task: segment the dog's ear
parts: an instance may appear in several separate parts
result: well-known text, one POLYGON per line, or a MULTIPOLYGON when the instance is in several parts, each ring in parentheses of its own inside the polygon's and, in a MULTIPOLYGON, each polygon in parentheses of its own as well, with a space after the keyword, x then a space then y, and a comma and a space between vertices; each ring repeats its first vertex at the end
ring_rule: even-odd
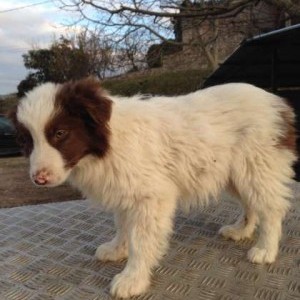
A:
POLYGON ((108 140, 110 135, 109 122, 111 115, 113 102, 109 98, 107 94, 101 87, 99 81, 90 77, 82 80, 68 82, 62 85, 59 90, 56 97, 56 103, 65 110, 71 116, 78 117, 82 119, 90 134, 93 135, 98 143, 96 153, 100 156, 107 152, 108 144, 108 140))
POLYGON ((107 123, 110 119, 112 107, 112 102, 107 95, 100 86, 99 81, 89 76, 88 78, 80 80, 68 82, 62 85, 56 97, 60 105, 62 105, 69 112, 73 115, 79 115, 96 124, 102 125, 107 123))

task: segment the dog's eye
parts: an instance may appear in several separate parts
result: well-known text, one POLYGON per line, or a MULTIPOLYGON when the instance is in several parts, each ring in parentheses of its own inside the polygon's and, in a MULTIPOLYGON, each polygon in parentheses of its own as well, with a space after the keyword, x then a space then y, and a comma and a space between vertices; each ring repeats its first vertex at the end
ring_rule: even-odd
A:
POLYGON ((57 130, 55 133, 55 138, 58 140, 60 140, 66 137, 68 133, 68 131, 66 130, 57 130))

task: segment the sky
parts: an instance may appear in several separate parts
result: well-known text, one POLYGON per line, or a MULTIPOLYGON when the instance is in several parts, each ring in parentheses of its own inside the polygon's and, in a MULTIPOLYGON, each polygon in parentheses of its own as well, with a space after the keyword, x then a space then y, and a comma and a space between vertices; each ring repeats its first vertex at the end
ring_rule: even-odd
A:
POLYGON ((66 34, 73 30, 64 24, 69 24, 75 19, 75 15, 70 12, 59 9, 59 1, 55 0, 0 0, 0 95, 17 92, 17 86, 21 80, 25 78, 28 72, 23 63, 22 54, 35 47, 45 47, 49 46, 51 42, 62 34, 66 34), (33 4, 38 4, 40 5, 28 6, 33 4))

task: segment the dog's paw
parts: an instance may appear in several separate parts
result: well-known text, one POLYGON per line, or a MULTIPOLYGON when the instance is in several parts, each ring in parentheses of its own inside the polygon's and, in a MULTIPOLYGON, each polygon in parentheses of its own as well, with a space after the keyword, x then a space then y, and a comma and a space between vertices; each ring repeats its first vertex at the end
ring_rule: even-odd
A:
POLYGON ((126 250, 125 246, 117 246, 112 242, 108 242, 99 246, 96 251, 95 255, 98 260, 105 261, 117 261, 127 258, 127 248, 126 250))
POLYGON ((235 241, 238 241, 246 238, 250 238, 251 236, 241 228, 237 228, 233 225, 228 225, 221 227, 219 230, 219 234, 220 234, 226 239, 231 239, 235 241))
POLYGON ((148 288, 150 284, 150 280, 149 280, 148 276, 144 277, 139 275, 132 275, 129 273, 124 271, 115 276, 111 284, 111 288, 110 291, 111 295, 118 298, 128 298, 130 297, 139 295, 145 292, 148 288))
POLYGON ((268 250, 263 248, 252 247, 248 252, 248 255, 247 255, 250 262, 260 264, 266 263, 269 264, 274 262, 275 261, 277 252, 268 250))

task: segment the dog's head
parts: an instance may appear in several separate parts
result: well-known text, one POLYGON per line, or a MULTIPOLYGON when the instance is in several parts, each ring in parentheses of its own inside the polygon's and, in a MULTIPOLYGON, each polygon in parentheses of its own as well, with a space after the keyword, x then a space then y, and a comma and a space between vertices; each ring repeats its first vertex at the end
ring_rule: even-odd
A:
POLYGON ((112 102, 99 86, 99 82, 93 79, 90 78, 61 84, 46 83, 36 88, 27 94, 21 101, 15 111, 11 113, 11 118, 15 125, 17 132, 17 139, 23 149, 24 155, 30 158, 30 175, 33 182, 39 185, 50 186, 55 186, 64 182, 68 177, 72 169, 81 159, 87 155, 94 155, 101 158, 105 156, 109 150, 109 142, 110 134, 109 123, 112 107, 112 102))

